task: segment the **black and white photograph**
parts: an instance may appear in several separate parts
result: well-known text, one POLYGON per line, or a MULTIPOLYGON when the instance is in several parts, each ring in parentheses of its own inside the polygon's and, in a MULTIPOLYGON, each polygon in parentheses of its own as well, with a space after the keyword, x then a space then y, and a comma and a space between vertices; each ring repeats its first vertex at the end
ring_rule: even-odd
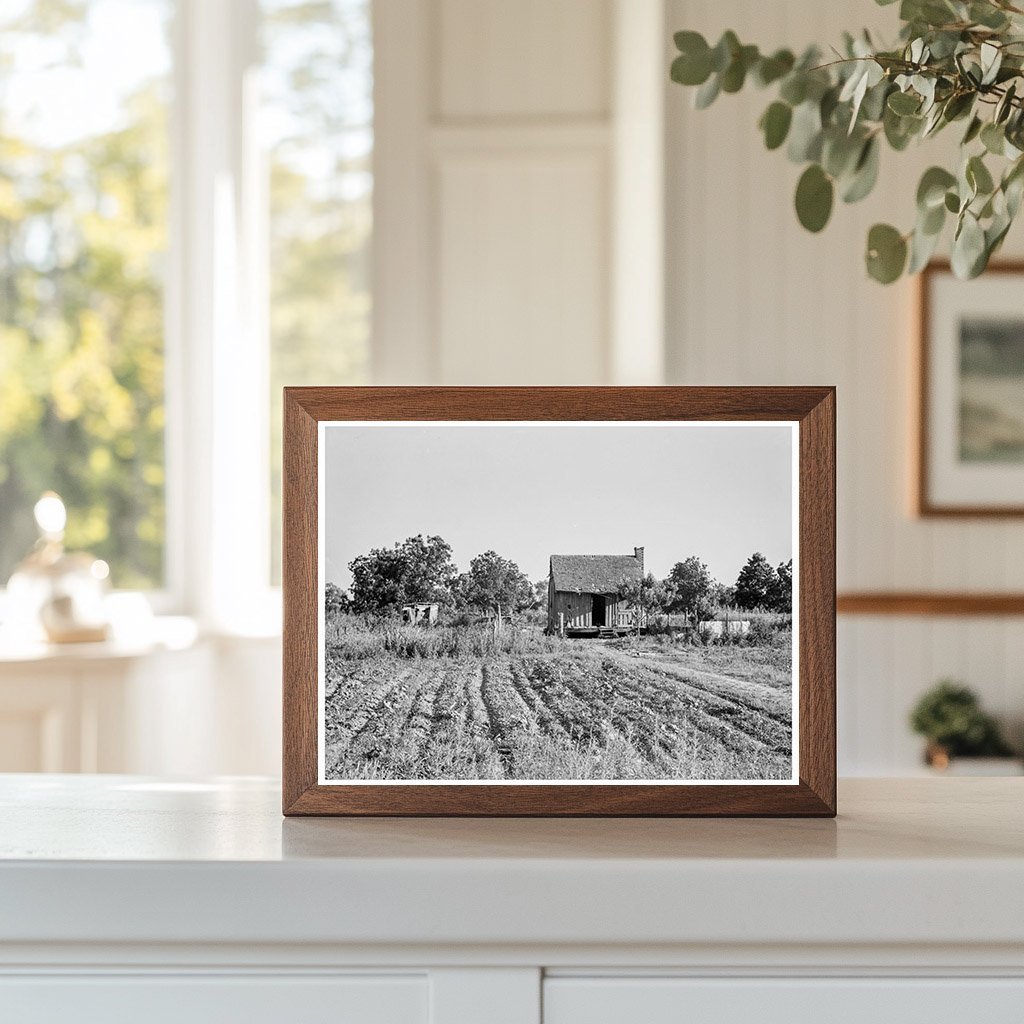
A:
POLYGON ((788 422, 641 423, 337 422, 320 424, 320 782, 593 782, 795 783, 796 634, 796 425, 788 422))

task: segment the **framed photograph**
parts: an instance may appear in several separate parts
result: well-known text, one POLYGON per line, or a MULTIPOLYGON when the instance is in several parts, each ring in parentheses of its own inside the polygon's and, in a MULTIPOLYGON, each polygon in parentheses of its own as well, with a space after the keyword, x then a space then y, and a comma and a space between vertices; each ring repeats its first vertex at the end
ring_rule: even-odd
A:
POLYGON ((833 388, 324 388, 284 390, 284 813, 290 815, 666 816, 699 815, 831 816, 835 814, 835 396, 833 388))
POLYGON ((1024 516, 1024 302, 1024 264, 991 264, 982 277, 968 281, 957 280, 946 263, 934 263, 921 274, 919 304, 919 384, 917 510, 921 516, 1024 516))

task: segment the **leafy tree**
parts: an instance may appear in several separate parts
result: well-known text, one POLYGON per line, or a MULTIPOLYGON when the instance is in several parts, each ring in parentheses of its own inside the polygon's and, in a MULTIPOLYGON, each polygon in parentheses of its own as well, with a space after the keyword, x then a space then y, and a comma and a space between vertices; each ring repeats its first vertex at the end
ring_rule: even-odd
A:
POLYGON ((546 612, 548 607, 549 580, 545 578, 534 583, 534 606, 539 609, 546 612))
POLYGON ((649 573, 637 580, 625 580, 616 591, 618 599, 626 602, 632 609, 637 633, 645 625, 651 615, 665 611, 672 594, 665 584, 655 578, 653 574, 649 573))
POLYGON ((327 582, 325 589, 325 610, 328 615, 334 615, 341 614, 349 610, 350 600, 347 593, 336 584, 332 582, 327 582))
POLYGON ((667 610, 674 612, 681 612, 694 619, 703 619, 709 616, 713 603, 713 594, 716 584, 707 567, 697 556, 691 556, 683 561, 675 564, 664 582, 667 592, 667 610))
POLYGON ((792 612, 792 559, 785 563, 780 563, 775 570, 775 578, 769 586, 766 595, 766 604, 771 610, 779 612, 792 612))
POLYGON ((271 451, 272 568, 279 570, 282 420, 280 406, 283 385, 365 383, 369 372, 371 296, 369 274, 372 221, 372 51, 370 0, 266 0, 261 4, 265 75, 261 77, 262 103, 268 113, 269 287, 269 387, 271 451))
POLYGON ((60 138, 36 128, 9 98, 25 91, 27 73, 34 92, 59 106, 60 75, 75 67, 87 31, 88 5, 37 1, 15 5, 0 18, 0 508, 5 512, 0 538, 0 582, 35 539, 30 509, 44 489, 58 490, 68 507, 67 546, 91 550, 109 563, 116 587, 152 587, 163 581, 164 513, 164 374, 162 285, 157 271, 166 248, 168 111, 165 79, 156 72, 122 100, 117 119, 108 130, 60 138), (54 74, 53 93, 31 67, 26 71, 21 56, 45 52, 54 74))
MULTIPOLYGON (((950 168, 934 166, 924 172, 916 194, 916 224, 906 233, 888 224, 875 224, 867 235, 866 270, 883 285, 922 269, 932 257, 951 213, 954 224, 951 251, 952 270, 961 279, 982 274, 992 254, 1000 248, 1024 198, 1024 11, 1015 0, 901 0, 899 45, 879 48, 866 30, 859 38, 845 32, 841 46, 828 54, 813 46, 798 57, 787 48, 765 55, 754 45, 743 45, 733 31, 726 31, 713 48, 698 32, 684 31, 674 35, 679 54, 671 66, 671 79, 686 86, 697 86, 696 106, 708 107, 720 93, 736 93, 749 81, 778 93, 759 120, 768 150, 787 144, 788 159, 806 166, 796 186, 796 217, 807 230, 818 232, 828 223, 837 192, 847 204, 865 198, 877 183, 883 142, 898 152, 958 121, 963 127, 957 163, 950 168)), ((876 0, 885 7, 896 0, 876 0)))
POLYGON ((348 566, 353 576, 351 590, 351 604, 354 611, 361 613, 381 614, 397 609, 406 604, 424 602, 444 602, 450 599, 456 571, 451 555, 451 547, 441 537, 416 535, 391 548, 372 549, 368 554, 356 557, 348 566))
POLYGON ((510 613, 529 607, 536 600, 534 586, 514 562, 504 558, 493 551, 488 551, 473 558, 468 571, 460 580, 460 590, 467 603, 483 611, 492 611, 500 618, 503 610, 510 613))
POLYGON ((735 585, 735 604, 741 608, 752 609, 769 606, 769 590, 776 584, 777 578, 774 570, 763 554, 756 551, 748 560, 740 572, 735 585))

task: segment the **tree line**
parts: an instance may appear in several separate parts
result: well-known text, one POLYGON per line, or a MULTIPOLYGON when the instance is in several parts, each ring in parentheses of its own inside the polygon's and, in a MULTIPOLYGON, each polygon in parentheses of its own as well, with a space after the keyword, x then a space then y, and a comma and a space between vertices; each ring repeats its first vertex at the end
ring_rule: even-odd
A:
MULTIPOLYGON (((329 582, 326 587, 327 611, 377 615, 399 612, 405 604, 436 603, 459 610, 471 609, 500 617, 532 608, 546 608, 547 579, 532 584, 516 563, 490 550, 473 557, 467 572, 459 573, 450 546, 442 537, 417 535, 389 548, 376 548, 348 563, 353 580, 348 592, 329 582)), ((761 609, 784 613, 792 612, 792 560, 773 567, 761 552, 751 554, 733 585, 724 585, 713 577, 702 559, 694 555, 676 563, 663 581, 648 573, 642 580, 624 581, 616 595, 647 613, 683 614, 694 622, 710 618, 716 609, 724 606, 748 610, 761 609)))

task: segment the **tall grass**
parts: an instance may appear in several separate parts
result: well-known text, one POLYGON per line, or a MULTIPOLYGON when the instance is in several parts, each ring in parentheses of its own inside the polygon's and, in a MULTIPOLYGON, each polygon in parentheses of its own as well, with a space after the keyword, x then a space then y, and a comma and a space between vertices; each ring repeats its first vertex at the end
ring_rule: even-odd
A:
POLYGON ((491 623, 484 622, 467 625, 440 625, 429 627, 408 625, 389 619, 372 621, 344 614, 328 615, 325 627, 325 644, 330 656, 344 660, 364 660, 387 654, 404 659, 479 658, 500 654, 522 655, 552 653, 559 649, 559 638, 545 636, 536 626, 506 623, 499 632, 491 623))

